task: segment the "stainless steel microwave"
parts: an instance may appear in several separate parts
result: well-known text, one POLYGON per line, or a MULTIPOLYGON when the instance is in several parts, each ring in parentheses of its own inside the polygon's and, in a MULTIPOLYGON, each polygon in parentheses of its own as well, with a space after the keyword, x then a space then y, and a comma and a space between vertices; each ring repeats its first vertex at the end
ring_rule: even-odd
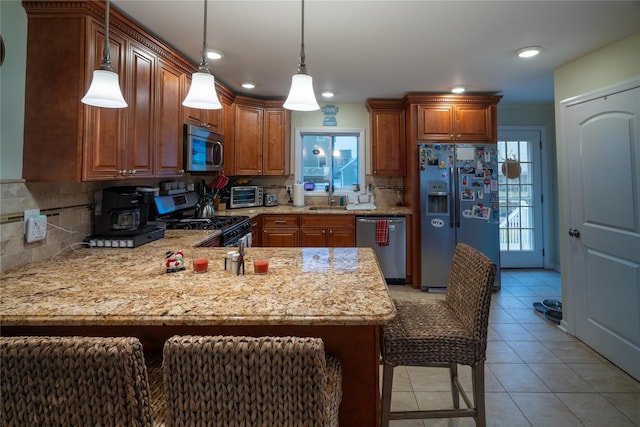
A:
POLYGON ((230 188, 229 208, 243 208, 261 206, 263 205, 263 187, 259 186, 253 186, 250 185, 246 186, 235 186, 230 188))
POLYGON ((224 141, 222 136, 200 127, 184 124, 184 168, 186 172, 213 172, 222 170, 224 160, 224 141))

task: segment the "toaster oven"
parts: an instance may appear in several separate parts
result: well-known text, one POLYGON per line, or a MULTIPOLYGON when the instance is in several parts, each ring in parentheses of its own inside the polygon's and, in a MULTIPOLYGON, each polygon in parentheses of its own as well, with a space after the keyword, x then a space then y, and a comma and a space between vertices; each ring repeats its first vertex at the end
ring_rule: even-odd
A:
POLYGON ((229 208, 242 208, 262 206, 263 204, 263 186, 255 186, 249 185, 247 186, 235 186, 230 188, 229 204, 229 208))

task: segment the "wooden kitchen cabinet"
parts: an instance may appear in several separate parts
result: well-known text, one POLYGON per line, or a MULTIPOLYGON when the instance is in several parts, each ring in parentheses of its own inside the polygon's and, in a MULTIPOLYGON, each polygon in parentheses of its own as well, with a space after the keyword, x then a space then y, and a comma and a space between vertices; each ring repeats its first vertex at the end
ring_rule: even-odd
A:
POLYGON ((290 133, 289 129, 290 113, 283 108, 281 101, 262 101, 238 96, 235 100, 235 119, 233 143, 235 147, 235 175, 274 175, 283 176, 289 174, 289 157, 290 133))
POLYGON ((182 118, 180 84, 176 85, 177 76, 190 73, 196 68, 160 41, 129 20, 116 9, 110 12, 110 54, 114 71, 118 74, 122 91, 128 107, 121 109, 99 108, 82 104, 81 100, 90 85, 93 73, 101 62, 104 39, 104 3, 77 3, 53 0, 48 2, 26 1, 22 3, 28 18, 24 137, 23 152, 23 178, 28 181, 61 182, 101 181, 162 176, 179 176, 181 168, 176 142, 182 147, 182 118), (167 128, 178 124, 177 130, 167 128), (167 142, 161 138, 172 136, 167 142), (163 107, 169 111, 157 111, 163 107))
POLYGON ((157 156, 156 175, 160 177, 173 177, 180 176, 184 173, 183 162, 183 141, 181 103, 184 96, 182 89, 182 79, 183 73, 178 68, 163 60, 158 61, 158 79, 156 128, 158 133, 156 138, 158 142, 157 149, 157 156))
POLYGON ((251 231, 252 235, 252 246, 259 247, 262 245, 261 240, 262 219, 262 215, 259 215, 253 218, 250 218, 251 231))
POLYGON ((372 174, 384 176, 406 176, 405 109, 400 100, 367 100, 366 107, 370 113, 372 174))
POLYGON ((496 101, 479 99, 479 97, 452 97, 443 96, 434 98, 433 103, 420 103, 417 107, 417 139, 423 141, 429 141, 478 142, 494 141, 497 137, 496 101))
POLYGON ((299 244, 299 219, 298 215, 270 215, 263 215, 262 222, 261 246, 266 247, 297 247, 299 244))
POLYGON ((351 215, 300 215, 300 247, 355 247, 355 217, 351 215))
MULTIPOLYGON (((214 132, 223 136, 227 136, 226 120, 226 116, 229 112, 230 107, 233 100, 234 96, 228 89, 221 85, 216 80, 216 92, 223 108, 215 110, 205 110, 182 106, 183 111, 184 123, 193 125, 208 129, 209 131, 214 132)), ((183 75, 183 89, 185 98, 189 90, 191 82, 191 75, 183 75)))

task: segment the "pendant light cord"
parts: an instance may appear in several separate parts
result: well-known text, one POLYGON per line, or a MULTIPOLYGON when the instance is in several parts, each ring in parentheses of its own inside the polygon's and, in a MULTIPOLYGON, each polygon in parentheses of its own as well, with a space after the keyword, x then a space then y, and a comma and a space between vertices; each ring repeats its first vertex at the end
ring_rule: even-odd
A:
POLYGON ((106 0, 105 17, 105 38, 103 46, 102 56, 102 60, 99 69, 113 72, 113 69, 110 58, 109 39, 109 18, 110 4, 110 0, 106 0))
POLYGON ((302 0, 301 17, 301 43, 300 58, 298 72, 299 73, 307 74, 305 61, 304 40, 304 0, 302 0))
POLYGON ((207 25, 207 0, 204 0, 204 13, 203 36, 203 40, 202 49, 201 62, 199 67, 199 71, 202 72, 210 73, 209 66, 208 68, 208 63, 206 49, 207 43, 206 45, 207 25))

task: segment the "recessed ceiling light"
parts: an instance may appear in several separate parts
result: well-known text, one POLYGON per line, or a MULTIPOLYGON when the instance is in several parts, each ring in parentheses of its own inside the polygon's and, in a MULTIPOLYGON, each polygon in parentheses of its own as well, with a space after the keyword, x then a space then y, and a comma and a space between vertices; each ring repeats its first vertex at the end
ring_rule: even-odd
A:
POLYGON ((542 51, 542 47, 538 46, 528 46, 530 47, 525 47, 517 50, 516 53, 520 58, 528 58, 536 56, 542 51))
POLYGON ((256 85, 252 82, 243 82, 242 85, 243 88, 248 89, 254 89, 256 85))
POLYGON ((334 96, 334 93, 329 91, 326 91, 322 93, 322 96, 326 98, 330 98, 334 96))
POLYGON ((212 60, 218 60, 222 58, 223 57, 223 53, 217 50, 208 50, 207 53, 207 57, 212 60))
POLYGON ((465 92, 465 88, 463 87, 455 87, 451 89, 452 94, 453 93, 458 94, 465 92))

